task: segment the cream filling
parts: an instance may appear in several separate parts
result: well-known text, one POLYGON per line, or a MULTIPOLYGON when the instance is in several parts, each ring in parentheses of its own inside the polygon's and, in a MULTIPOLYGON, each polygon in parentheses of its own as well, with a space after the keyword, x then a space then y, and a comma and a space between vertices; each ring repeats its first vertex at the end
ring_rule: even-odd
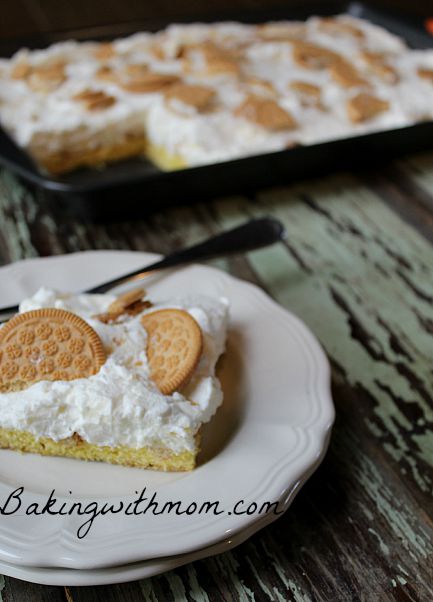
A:
POLYGON ((20 392, 0 394, 0 427, 27 431, 38 437, 49 437, 57 441, 77 433, 89 443, 114 447, 121 445, 133 448, 148 446, 162 446, 177 452, 195 449, 194 437, 202 423, 209 421, 222 401, 223 396, 219 382, 215 375, 215 364, 224 350, 228 315, 228 302, 224 299, 216 300, 202 295, 190 296, 159 302, 147 312, 166 307, 183 308, 199 322, 204 338, 204 350, 199 364, 185 390, 166 396, 162 395, 150 379, 145 350, 147 335, 140 323, 140 315, 126 318, 119 324, 104 324, 91 317, 106 310, 115 297, 108 295, 83 295, 73 296, 42 288, 32 297, 23 301, 20 306, 20 312, 47 307, 56 307, 74 312, 87 321, 99 335, 109 357, 98 373, 88 378, 69 381, 41 381, 20 392))

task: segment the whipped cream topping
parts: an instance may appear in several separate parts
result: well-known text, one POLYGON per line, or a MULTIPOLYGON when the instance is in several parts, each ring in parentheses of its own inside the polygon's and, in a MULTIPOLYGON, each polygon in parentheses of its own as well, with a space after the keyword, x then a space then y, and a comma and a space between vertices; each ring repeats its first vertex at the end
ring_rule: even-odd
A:
POLYGON ((76 433, 89 443, 104 446, 125 446, 133 448, 148 446, 162 446, 177 452, 195 449, 194 438, 201 425, 210 420, 222 401, 223 395, 215 371, 217 360, 224 350, 228 317, 228 303, 225 298, 215 299, 202 295, 191 295, 158 302, 151 308, 134 317, 125 316, 120 323, 105 324, 94 318, 96 314, 105 312, 115 297, 108 295, 76 295, 64 294, 42 287, 35 295, 22 301, 19 313, 46 307, 54 307, 74 312, 88 322, 100 337, 107 354, 107 360, 98 373, 90 377, 68 381, 40 381, 22 391, 0 394, 0 427, 30 432, 37 437, 49 437, 56 441, 67 438, 76 433), (140 322, 142 314, 164 308, 179 308, 188 311, 201 327, 204 343, 202 357, 190 381, 183 390, 168 396, 162 395, 150 378, 145 350, 147 335, 140 322))
MULTIPOLYGON (((234 23, 175 25, 155 34, 140 33, 113 42, 114 54, 101 60, 95 57, 96 43, 63 42, 39 51, 22 50, 10 60, 0 60, 0 121, 23 147, 40 144, 51 152, 84 139, 88 145, 97 134, 109 143, 120 139, 132 130, 145 131, 150 142, 182 158, 190 166, 276 150, 297 144, 308 144, 380 130, 399 127, 433 118, 433 82, 418 76, 418 68, 433 69, 433 50, 411 51, 400 38, 364 20, 343 15, 335 20, 360 29, 362 36, 342 35, 322 29, 320 17, 311 17, 304 23, 290 21, 265 24, 270 34, 284 31, 285 27, 303 27, 302 39, 337 52, 368 78, 370 93, 389 103, 389 109, 362 123, 351 123, 346 108, 346 102, 363 88, 345 88, 332 79, 328 69, 308 69, 300 67, 294 59, 292 44, 277 35, 266 37, 262 26, 234 23), (214 111, 201 113, 193 108, 166 101, 160 92, 133 94, 112 81, 98 79, 96 73, 102 66, 121 70, 132 64, 147 65, 151 71, 178 75, 187 83, 209 86, 215 90, 217 100, 214 111), (260 78, 271 84, 277 93, 276 99, 282 108, 290 112, 298 125, 294 130, 274 132, 234 115, 234 109, 250 94, 259 91, 247 81, 252 78, 260 78), (212 40, 229 51, 242 52, 240 77, 225 73, 212 74, 186 71, 181 51, 185 44, 198 44, 212 40), (25 81, 11 78, 13 67, 25 61, 34 66, 57 60, 65 60, 67 80, 49 94, 30 90, 25 81), (398 72, 398 81, 392 84, 368 70, 359 53, 366 51, 386 54, 386 61, 398 72), (72 97, 84 90, 102 90, 117 100, 103 111, 89 111, 72 97), (289 90, 292 81, 300 81, 321 86, 321 106, 306 106, 299 96, 289 90)), ((204 57, 197 51, 198 61, 204 57)))

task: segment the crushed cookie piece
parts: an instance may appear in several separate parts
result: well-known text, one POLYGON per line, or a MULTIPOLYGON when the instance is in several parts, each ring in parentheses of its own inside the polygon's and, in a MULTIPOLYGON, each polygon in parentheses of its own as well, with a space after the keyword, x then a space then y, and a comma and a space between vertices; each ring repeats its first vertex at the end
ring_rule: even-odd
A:
POLYGON ((245 80, 246 84, 253 88, 255 92, 266 95, 276 97, 277 93, 275 88, 271 82, 257 77, 250 77, 245 80))
POLYGON ((318 25, 318 29, 323 32, 333 36, 351 36, 361 40, 365 38, 364 32, 359 28, 354 25, 335 18, 329 17, 329 18, 321 18, 318 25))
POLYGON ((122 312, 104 312, 106 313, 97 314, 93 316, 92 317, 105 324, 116 322, 122 314, 122 312))
POLYGON ((433 83, 433 69, 423 68, 420 67, 418 70, 418 75, 422 78, 428 80, 432 83, 433 83))
POLYGON ((116 98, 101 91, 91 90, 87 89, 78 94, 73 97, 73 99, 80 102, 84 104, 87 110, 92 111, 96 111, 103 110, 110 107, 115 104, 116 98))
POLYGON ((298 80, 290 82, 289 87, 298 96, 300 101, 303 106, 313 106, 318 108, 322 108, 321 99, 321 88, 317 85, 302 81, 298 80))
POLYGON ((300 66, 309 69, 316 69, 318 70, 328 68, 333 64, 341 61, 342 57, 337 53, 321 46, 312 43, 300 41, 293 41, 293 60, 300 66))
POLYGON ((274 131, 297 128, 297 124, 293 117, 276 102, 273 100, 250 95, 239 105, 235 111, 236 116, 241 117, 257 124, 269 130, 274 131))
POLYGON ((289 42, 293 40, 302 39, 306 34, 306 28, 305 24, 296 22, 292 23, 281 23, 275 22, 273 23, 267 23, 258 25, 257 32, 260 39, 271 42, 289 42))
POLYGON ((19 79, 26 79, 30 74, 32 69, 30 64, 24 61, 20 61, 14 65, 11 71, 11 78, 16 80, 19 79))
POLYGON ((153 306, 149 300, 145 300, 142 298, 146 295, 146 291, 143 288, 139 287, 126 292, 121 295, 111 303, 106 312, 94 316, 94 318, 106 324, 116 322, 125 315, 134 316, 153 306))
POLYGON ((157 92, 164 90, 165 88, 178 82, 179 80, 179 76, 148 71, 149 72, 143 73, 140 77, 136 76, 132 78, 120 78, 117 83, 126 91, 137 94, 157 92))
POLYGON ((141 287, 136 287, 120 295, 112 302, 108 308, 108 312, 111 313, 122 312, 130 306, 138 301, 142 300, 146 293, 145 289, 141 287))
POLYGON ((194 108, 200 111, 206 110, 210 105, 215 96, 215 91, 212 89, 204 86, 185 84, 187 83, 178 83, 168 87, 164 94, 167 101, 174 99, 194 108))
POLYGON ((332 79, 338 84, 344 88, 360 87, 369 85, 366 79, 362 77, 356 68, 348 62, 343 60, 330 64, 329 71, 332 79))
POLYGON ((146 75, 149 71, 149 65, 145 63, 131 63, 126 66, 126 72, 128 76, 134 79, 135 78, 140 78, 146 75))
POLYGON ((126 308, 125 313, 130 316, 133 316, 138 314, 147 309, 151 308, 154 305, 148 300, 141 300, 132 304, 128 307, 126 308))
POLYGON ((27 83, 32 90, 40 92, 49 92, 57 88, 66 80, 65 65, 64 61, 60 61, 37 66, 39 67, 32 67, 27 79, 27 83))
POLYGON ((160 43, 155 42, 151 47, 151 51, 154 57, 158 60, 165 60, 167 57, 165 51, 163 47, 160 43))
POLYGON ((107 65, 102 65, 96 72, 96 78, 105 81, 115 81, 116 79, 116 75, 114 71, 111 67, 107 65))
POLYGON ((76 432, 74 432, 71 437, 72 443, 77 446, 80 446, 84 441, 84 439, 76 432))
POLYGON ((347 109, 350 120, 354 123, 360 123, 372 118, 389 109, 389 102, 367 93, 360 93, 347 102, 347 109))
POLYGON ((363 51, 360 56, 371 72, 379 77, 389 84, 393 84, 397 82, 399 78, 397 71, 388 63, 389 57, 383 53, 363 51))
POLYGON ((185 67, 187 71, 195 73, 201 73, 209 75, 227 74, 237 76, 240 72, 240 67, 235 53, 228 51, 227 49, 217 45, 213 42, 203 42, 205 43, 184 46, 180 51, 180 55, 184 60, 185 67), (196 61, 197 54, 202 56, 204 65, 200 65, 200 61, 196 61))
POLYGON ((95 48, 94 55, 96 59, 103 60, 107 60, 115 56, 116 52, 114 47, 112 43, 107 42, 105 43, 101 43, 95 48))

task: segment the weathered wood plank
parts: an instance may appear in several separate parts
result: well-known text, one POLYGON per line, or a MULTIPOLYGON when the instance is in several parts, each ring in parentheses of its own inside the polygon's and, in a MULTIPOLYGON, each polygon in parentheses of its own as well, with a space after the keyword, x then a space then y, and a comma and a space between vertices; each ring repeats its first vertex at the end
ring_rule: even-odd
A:
POLYGON ((421 200, 433 211, 433 153, 429 152, 408 157, 404 160, 399 161, 397 164, 398 171, 412 180, 426 195, 421 200))
POLYGON ((113 602, 117 601, 126 602, 140 602, 144 599, 138 581, 129 583, 107 586, 101 586, 97 588, 85 587, 74 587, 68 588, 72 599, 75 602, 99 602, 103 600, 105 602, 113 602))
POLYGON ((414 179, 394 165, 380 172, 371 172, 363 175, 363 180, 395 211, 400 215, 405 222, 411 225, 430 242, 433 242, 433 196, 419 185, 414 179))
POLYGON ((64 588, 39 585, 25 582, 17 579, 6 578, 3 591, 0 591, 0 602, 7 602, 65 602, 64 588))
MULTIPOLYGON (((416 418, 419 428, 409 433, 416 452, 416 441, 432 424, 431 392, 433 383, 431 365, 432 336, 427 324, 433 319, 432 301, 433 297, 433 256, 431 248, 366 189, 357 188, 354 195, 348 183, 334 180, 334 184, 318 187, 284 189, 266 194, 260 206, 255 205, 253 215, 259 215, 270 211, 284 222, 288 231, 289 258, 282 246, 250 253, 250 262, 260 279, 277 299, 306 320, 324 343, 333 360, 345 370, 348 381, 355 386, 360 384, 380 402, 375 411, 378 420, 371 424, 372 435, 392 433, 396 441, 385 446, 393 456, 401 457, 408 451, 401 432, 412 428, 411 419, 416 418)), ((431 479, 426 473, 423 477, 417 468, 406 466, 422 491, 431 491, 431 479)), ((220 211, 227 226, 233 223, 227 201, 222 201, 220 211)), ((243 200, 245 211, 252 209, 252 205, 243 200)), ((430 455, 424 459, 431 466, 433 459, 430 455)))

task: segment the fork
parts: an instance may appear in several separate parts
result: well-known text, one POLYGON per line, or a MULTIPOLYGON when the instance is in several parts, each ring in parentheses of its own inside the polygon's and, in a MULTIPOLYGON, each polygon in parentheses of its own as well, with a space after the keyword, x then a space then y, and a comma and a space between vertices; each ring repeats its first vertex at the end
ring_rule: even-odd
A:
MULTIPOLYGON (((105 293, 119 286, 132 282, 136 283, 146 277, 150 272, 179 266, 198 261, 202 261, 234 254, 247 252, 256 249, 265 247, 282 240, 286 237, 286 230, 280 221, 273 218, 261 218, 251 220, 242 225, 212 237, 193 246, 178 250, 166 256, 162 259, 134 271, 88 289, 82 292, 92 294, 105 293)), ((0 308, 0 323, 5 322, 19 310, 19 305, 0 308)))

